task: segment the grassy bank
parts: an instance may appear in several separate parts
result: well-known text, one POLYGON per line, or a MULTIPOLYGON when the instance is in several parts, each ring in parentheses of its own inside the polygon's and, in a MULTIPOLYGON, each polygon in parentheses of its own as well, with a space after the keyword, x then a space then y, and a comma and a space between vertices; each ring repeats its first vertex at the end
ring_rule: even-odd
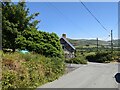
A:
POLYGON ((37 54, 29 54, 13 53, 6 53, 8 54, 3 54, 2 59, 2 86, 3 90, 10 88, 35 88, 47 82, 48 82, 52 81, 56 79, 64 73, 64 67, 65 67, 64 63, 62 59, 56 57, 52 57, 50 58, 37 54))

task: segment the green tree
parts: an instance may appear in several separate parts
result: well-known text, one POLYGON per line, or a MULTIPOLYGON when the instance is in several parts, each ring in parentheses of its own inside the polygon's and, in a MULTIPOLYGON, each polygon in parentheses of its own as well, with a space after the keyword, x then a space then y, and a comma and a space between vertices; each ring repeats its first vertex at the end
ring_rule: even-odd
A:
POLYGON ((32 31, 28 30, 25 30, 22 35, 24 36, 19 36, 21 37, 17 38, 16 42, 17 40, 17 46, 19 46, 19 49, 27 49, 27 50, 42 54, 43 55, 53 57, 60 57, 60 59, 63 55, 63 51, 60 43, 59 37, 54 33, 49 33, 41 31, 38 31, 34 29, 30 30, 32 31))
POLYGON ((35 18, 39 13, 36 13, 29 16, 29 10, 30 9, 26 8, 26 6, 25 2, 20 2, 17 4, 15 4, 11 2, 2 2, 2 18, 3 18, 2 22, 2 26, 3 34, 2 33, 3 43, 2 41, 3 48, 9 48, 13 50, 14 52, 17 47, 16 42, 17 37, 20 36, 23 31, 27 29, 33 27, 31 28, 36 28, 37 23, 39 23, 39 21, 38 20, 34 20, 32 23, 31 20, 35 18))
POLYGON ((27 50, 42 54, 42 55, 54 57, 60 57, 64 56, 62 55, 63 53, 59 38, 55 33, 51 33, 40 31, 38 30, 37 25, 39 22, 38 20, 34 20, 35 18, 39 13, 36 13, 29 16, 29 10, 24 2, 20 2, 17 4, 15 4, 11 2, 4 2, 2 3, 3 11, 3 48, 9 48, 15 51, 15 49, 27 49, 27 50))

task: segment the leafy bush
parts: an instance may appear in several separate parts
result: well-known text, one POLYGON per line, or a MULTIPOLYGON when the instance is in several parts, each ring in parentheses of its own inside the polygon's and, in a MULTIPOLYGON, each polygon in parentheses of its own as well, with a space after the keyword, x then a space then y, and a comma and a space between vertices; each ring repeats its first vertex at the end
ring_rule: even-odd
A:
POLYGON ((120 56, 120 51, 114 51, 113 54, 113 59, 115 60, 119 60, 120 56))
POLYGON ((16 44, 18 49, 27 49, 27 50, 35 52, 43 55, 49 57, 47 56, 54 57, 59 57, 59 58, 63 57, 63 52, 60 42, 59 37, 54 33, 50 33, 41 31, 33 30, 25 30, 22 35, 23 36, 18 36, 20 37, 16 39, 16 43, 18 44, 16 44))
POLYGON ((54 57, 50 58, 37 54, 30 53, 30 54, 13 53, 9 53, 7 54, 3 54, 2 67, 2 85, 2 89, 4 90, 12 88, 35 88, 47 82, 48 82, 52 81, 56 79, 64 73, 64 66, 65 68, 64 62, 63 60, 57 57, 54 57))
POLYGON ((86 59, 82 56, 78 56, 80 57, 76 57, 69 59, 65 60, 66 63, 70 63, 81 64, 87 64, 87 63, 86 59))
POLYGON ((74 58, 66 59, 65 62, 68 63, 81 64, 87 64, 87 59, 86 61, 85 56, 82 52, 82 55, 81 52, 77 51, 75 53, 75 57, 74 58))
POLYGON ((95 54, 86 56, 86 59, 91 62, 97 62, 102 63, 112 61, 112 58, 111 53, 107 52, 98 52, 95 54))

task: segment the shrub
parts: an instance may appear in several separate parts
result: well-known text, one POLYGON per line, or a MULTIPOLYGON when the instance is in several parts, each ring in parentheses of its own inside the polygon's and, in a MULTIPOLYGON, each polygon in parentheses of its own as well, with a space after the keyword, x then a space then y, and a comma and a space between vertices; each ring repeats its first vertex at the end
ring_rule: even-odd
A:
POLYGON ((87 64, 87 63, 86 59, 82 56, 79 56, 77 57, 65 60, 67 62, 65 63, 69 63, 82 64, 87 64))
POLYGON ((86 59, 90 62, 95 61, 95 55, 90 55, 86 56, 86 59))
POLYGON ((111 53, 107 52, 97 52, 96 54, 92 55, 90 55, 86 56, 86 59, 91 62, 97 62, 102 63, 112 61, 112 60, 111 56, 112 58, 111 53))
POLYGON ((113 54, 113 58, 114 60, 118 60, 120 57, 120 51, 114 51, 113 54))
POLYGON ((47 82, 48 82, 52 81, 56 79, 64 73, 64 67, 65 67, 63 59, 62 59, 55 57, 47 57, 37 54, 30 53, 30 54, 13 53, 3 54, 2 67, 2 72, 3 70, 2 77, 2 89, 4 90, 12 88, 12 89, 17 88, 35 88, 47 82))
POLYGON ((39 53, 37 54, 41 54, 47 57, 49 56, 52 57, 59 57, 59 58, 63 57, 63 52, 62 47, 60 43, 59 36, 58 38, 57 34, 53 33, 43 32, 44 31, 30 30, 25 30, 22 34, 22 36, 18 36, 20 37, 16 39, 16 43, 17 49, 23 50, 26 49, 29 51, 39 53))

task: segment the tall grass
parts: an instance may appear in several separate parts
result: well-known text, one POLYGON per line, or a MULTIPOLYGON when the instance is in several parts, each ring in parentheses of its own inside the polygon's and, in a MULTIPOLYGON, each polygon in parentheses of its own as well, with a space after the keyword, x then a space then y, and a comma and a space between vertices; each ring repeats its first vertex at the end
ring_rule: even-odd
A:
POLYGON ((7 54, 3 54, 2 71, 3 71, 2 76, 3 74, 2 81, 3 90, 10 88, 33 88, 33 89, 47 82, 48 82, 52 81, 56 79, 64 73, 64 66, 65 68, 64 61, 62 59, 55 57, 49 58, 38 54, 34 54, 28 53, 30 54, 13 53, 9 53, 7 54))

